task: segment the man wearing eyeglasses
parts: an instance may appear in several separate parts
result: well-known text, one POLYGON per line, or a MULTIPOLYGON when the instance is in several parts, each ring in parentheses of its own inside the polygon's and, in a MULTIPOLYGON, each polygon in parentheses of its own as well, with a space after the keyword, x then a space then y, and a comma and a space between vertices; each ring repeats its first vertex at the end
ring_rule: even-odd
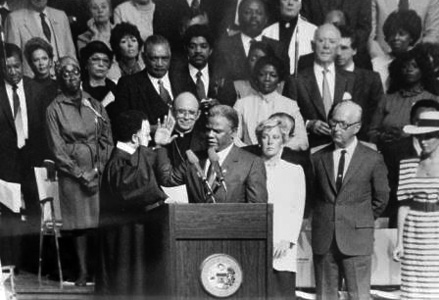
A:
POLYGON ((201 112, 199 108, 199 103, 196 97, 191 92, 183 92, 174 99, 172 112, 176 122, 173 134, 177 136, 170 144, 166 146, 171 164, 175 167, 177 166, 186 160, 186 151, 190 149, 195 152, 206 150, 207 146, 205 131, 198 123, 201 112))
POLYGON ((314 176, 313 196, 312 241, 317 299, 338 299, 338 292, 340 273, 344 278, 350 299, 362 300, 370 299, 371 259, 373 248, 374 221, 384 210, 388 202, 389 192, 387 176, 387 170, 381 155, 375 151, 361 144, 357 139, 356 135, 361 128, 362 108, 357 104, 350 100, 337 103, 329 114, 328 123, 332 140, 332 144, 315 153, 312 157, 314 176))

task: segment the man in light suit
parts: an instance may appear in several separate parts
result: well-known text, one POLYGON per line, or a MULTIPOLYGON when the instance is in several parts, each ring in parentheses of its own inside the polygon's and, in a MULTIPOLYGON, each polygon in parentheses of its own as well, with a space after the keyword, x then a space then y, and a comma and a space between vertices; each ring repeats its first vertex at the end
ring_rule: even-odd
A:
POLYGON ((275 55, 285 63, 285 69, 289 70, 289 64, 288 49, 282 45, 279 41, 263 36, 262 32, 268 21, 267 9, 264 0, 243 0, 239 5, 239 24, 240 33, 230 36, 225 37, 220 40, 216 48, 215 57, 215 63, 221 68, 223 76, 231 80, 249 79, 250 75, 250 70, 247 64, 247 59, 250 47, 253 42, 258 41, 268 44, 274 51, 275 55))
MULTIPOLYGON (((213 148, 219 159, 218 163, 221 167, 224 177, 225 189, 220 183, 218 171, 209 171, 212 165, 209 160, 207 151, 198 153, 200 170, 203 174, 199 174, 196 167, 188 161, 173 169, 171 165, 164 149, 159 149, 158 154, 161 184, 165 186, 172 186, 186 184, 190 204, 191 203, 199 203, 212 202, 211 198, 207 197, 207 193, 199 175, 205 175, 212 188, 215 201, 219 203, 267 203, 266 172, 264 163, 262 159, 250 153, 235 146, 233 142, 239 122, 237 112, 229 106, 223 105, 217 105, 210 108, 207 126, 207 136, 209 148, 213 148)), ((163 147, 173 139, 164 142, 157 140, 158 133, 155 137, 156 144, 163 147)))
POLYGON ((172 103, 173 99, 176 94, 173 83, 173 78, 170 78, 169 70, 171 58, 171 49, 168 40, 162 36, 156 35, 152 35, 145 40, 143 56, 146 68, 140 72, 129 76, 124 76, 119 80, 115 96, 116 106, 119 112, 130 110, 138 110, 144 112, 150 121, 151 126, 157 124, 157 119, 165 116, 172 107, 172 103))
MULTIPOLYGON (((7 18, 5 26, 6 40, 9 43, 15 44, 23 50, 27 41, 34 37, 41 37, 52 45, 54 52, 54 61, 56 62, 60 57, 67 56, 76 57, 76 50, 72 38, 71 31, 68 19, 64 12, 47 6, 47 0, 28 0, 28 8, 26 8, 11 12, 7 18)), ((26 60, 23 65, 24 75, 31 77, 34 75, 26 60)))
POLYGON ((324 24, 316 30, 313 42, 314 56, 314 63, 313 67, 305 69, 298 74, 298 77, 290 76, 286 83, 284 91, 284 95, 297 101, 301 113, 305 120, 308 133, 310 146, 315 147, 331 142, 330 134, 331 132, 327 122, 327 117, 331 106, 343 100, 350 99, 352 94, 354 83, 354 75, 336 67, 334 62, 341 38, 339 30, 333 24, 324 24))
POLYGON ((314 257, 315 276, 317 299, 334 300, 338 299, 339 276, 343 273, 349 295, 351 300, 370 300, 371 256, 373 249, 374 221, 385 209, 389 195, 387 172, 382 156, 375 151, 361 144, 356 138, 361 126, 362 111, 359 105, 351 101, 344 101, 335 105, 330 115, 329 122, 333 143, 312 155, 314 175, 314 196, 312 224, 312 246, 314 257))
POLYGON ((288 49, 288 53, 290 60, 290 74, 294 74, 296 70, 295 67, 300 56, 306 55, 312 53, 312 42, 317 26, 306 21, 299 13, 302 6, 302 0, 279 0, 280 4, 280 21, 273 24, 264 29, 262 34, 267 37, 280 41, 288 49), (298 46, 296 50, 296 45, 298 46))

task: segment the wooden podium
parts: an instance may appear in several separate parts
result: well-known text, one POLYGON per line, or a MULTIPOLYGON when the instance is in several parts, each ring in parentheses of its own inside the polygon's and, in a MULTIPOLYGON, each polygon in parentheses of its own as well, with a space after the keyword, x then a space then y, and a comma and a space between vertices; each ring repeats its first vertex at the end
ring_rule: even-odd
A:
POLYGON ((147 254, 151 277, 146 282, 151 289, 151 296, 167 299, 219 299, 237 287, 238 281, 243 281, 239 287, 228 299, 269 299, 272 276, 272 204, 167 204, 148 212, 147 228, 147 238, 151 243, 147 254), (227 262, 223 265, 221 260, 225 257, 233 258, 239 266, 242 273, 242 278, 236 268, 227 268, 227 262), (208 289, 203 284, 201 278, 202 268, 208 283, 208 289), (213 296, 218 290, 221 295, 213 296), (208 291, 213 285, 213 290, 208 291), (214 254, 226 254, 224 256, 214 254), (227 282, 232 283, 228 287, 227 282))

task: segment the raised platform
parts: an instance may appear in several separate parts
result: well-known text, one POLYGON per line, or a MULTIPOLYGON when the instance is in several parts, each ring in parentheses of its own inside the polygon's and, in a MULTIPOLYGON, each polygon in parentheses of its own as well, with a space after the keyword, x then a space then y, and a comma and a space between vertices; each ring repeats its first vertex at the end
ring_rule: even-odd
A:
MULTIPOLYGON (((27 299, 37 300, 41 299, 48 300, 54 299, 59 300, 69 299, 67 300, 78 299, 93 299, 94 286, 78 287, 71 283, 65 283, 61 289, 58 281, 49 280, 44 278, 43 279, 40 286, 37 275, 23 272, 21 272, 15 276, 15 289, 17 300, 27 299)), ((9 279, 4 284, 9 291, 11 287, 9 279)))

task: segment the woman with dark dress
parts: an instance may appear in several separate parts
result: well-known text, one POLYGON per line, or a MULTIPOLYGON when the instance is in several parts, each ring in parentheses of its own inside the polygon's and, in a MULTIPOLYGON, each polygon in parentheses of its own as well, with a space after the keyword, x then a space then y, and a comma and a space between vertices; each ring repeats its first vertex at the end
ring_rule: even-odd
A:
POLYGON ((58 172, 60 205, 63 222, 62 230, 72 235, 79 264, 79 275, 75 284, 79 286, 84 286, 88 275, 87 260, 87 234, 98 226, 99 208, 99 184, 100 176, 109 157, 113 145, 110 124, 105 108, 87 93, 81 89, 80 68, 78 62, 72 57, 62 57, 57 67, 57 77, 61 91, 47 109, 46 117, 48 144, 54 158, 58 172))
POLYGON ((81 65, 84 71, 83 76, 82 88, 96 100, 100 102, 105 108, 111 120, 114 119, 115 110, 114 107, 116 84, 107 77, 109 71, 113 60, 113 54, 106 44, 100 41, 92 41, 83 48, 80 53, 81 61, 81 65))
POLYGON ((47 105, 52 101, 57 94, 58 88, 58 83, 54 80, 55 76, 53 66, 54 68, 53 58, 54 56, 53 51, 53 47, 47 42, 43 39, 39 37, 36 37, 29 40, 26 44, 24 50, 24 54, 28 63, 32 70, 35 75, 33 79, 41 88, 46 96, 45 103, 46 101, 47 105))

